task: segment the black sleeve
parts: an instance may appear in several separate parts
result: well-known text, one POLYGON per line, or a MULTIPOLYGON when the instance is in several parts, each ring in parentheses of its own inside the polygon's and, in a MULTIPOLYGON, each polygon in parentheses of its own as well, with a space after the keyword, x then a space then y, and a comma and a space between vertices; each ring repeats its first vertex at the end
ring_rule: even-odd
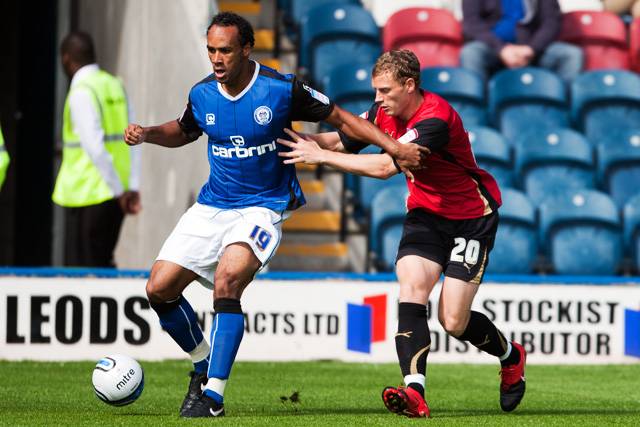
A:
POLYGON ((403 141, 400 142, 413 142, 425 147, 429 148, 432 152, 437 151, 445 147, 449 141, 449 129, 448 125, 444 120, 437 118, 430 118, 419 122, 414 126, 413 131, 414 139, 403 141))
POLYGON ((326 119, 331 113, 335 105, 327 96, 294 77, 292 84, 292 97, 291 120, 296 121, 318 122, 326 119))
POLYGON ((189 100, 185 109, 177 121, 182 131, 187 137, 190 142, 194 141, 202 135, 202 131, 198 125, 196 121, 194 116, 191 102, 189 100))
MULTIPOLYGON (((346 150, 351 153, 358 153, 370 144, 364 142, 351 139, 345 134, 342 131, 338 130, 339 135, 342 143, 345 149, 346 150)), ((375 125, 375 121, 379 107, 379 103, 373 103, 367 112, 363 113, 360 117, 364 118, 375 125)))

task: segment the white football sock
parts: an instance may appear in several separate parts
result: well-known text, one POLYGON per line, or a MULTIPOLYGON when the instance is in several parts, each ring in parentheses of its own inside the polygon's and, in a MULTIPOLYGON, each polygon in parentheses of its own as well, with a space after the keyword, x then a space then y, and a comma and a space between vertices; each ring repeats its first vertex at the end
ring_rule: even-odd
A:
POLYGON ((195 363, 200 362, 208 357, 210 352, 210 347, 206 339, 203 339, 196 347, 196 348, 189 353, 190 356, 194 364, 195 363))
POLYGON ((512 350, 512 345, 510 341, 508 341, 508 345, 507 350, 500 358, 499 356, 499 360, 502 361, 506 360, 510 355, 512 350))

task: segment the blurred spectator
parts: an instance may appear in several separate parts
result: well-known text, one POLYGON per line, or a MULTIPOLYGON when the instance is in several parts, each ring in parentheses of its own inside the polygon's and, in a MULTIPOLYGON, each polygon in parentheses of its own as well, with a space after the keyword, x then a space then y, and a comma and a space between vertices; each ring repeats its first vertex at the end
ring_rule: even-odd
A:
POLYGON ((129 107, 124 87, 119 79, 100 69, 96 63, 93 42, 87 33, 75 32, 66 36, 61 45, 61 58, 63 67, 71 82, 63 113, 63 157, 52 198, 55 203, 65 208, 65 266, 114 267, 113 253, 125 214, 136 214, 141 208, 138 189, 139 173, 139 152, 124 143, 124 131, 129 121, 129 107))
POLYGON ((640 0, 603 0, 605 10, 621 15, 627 14, 631 14, 635 18, 640 18, 640 0))
POLYGON ((0 126, 0 190, 4 182, 10 159, 5 147, 4 143, 4 139, 1 128, 0 126))
POLYGON ((555 72, 568 83, 581 72, 583 61, 581 48, 562 42, 555 41, 559 33, 561 25, 561 14, 557 0, 538 0, 537 2, 525 0, 463 0, 463 31, 467 42, 461 52, 461 63, 462 67, 475 71, 486 79, 494 72, 502 68, 517 68, 531 65, 547 68, 555 72))

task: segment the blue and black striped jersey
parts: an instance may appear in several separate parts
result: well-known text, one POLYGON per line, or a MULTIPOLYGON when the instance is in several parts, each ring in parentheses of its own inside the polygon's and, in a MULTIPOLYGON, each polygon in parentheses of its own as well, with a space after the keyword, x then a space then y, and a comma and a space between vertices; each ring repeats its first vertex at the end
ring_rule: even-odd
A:
POLYGON ((198 203, 225 209, 236 209, 248 207, 265 207, 278 212, 295 209, 303 205, 305 201, 296 174, 294 165, 285 165, 277 153, 289 149, 276 143, 276 138, 287 137, 283 130, 296 120, 317 122, 326 119, 335 105, 324 95, 298 80, 292 75, 285 75, 255 62, 255 71, 252 79, 246 88, 236 96, 229 96, 211 74, 191 89, 186 109, 178 120, 180 127, 190 140, 195 140, 204 132, 208 137, 208 158, 210 166, 209 178, 202 188, 198 197, 198 203))

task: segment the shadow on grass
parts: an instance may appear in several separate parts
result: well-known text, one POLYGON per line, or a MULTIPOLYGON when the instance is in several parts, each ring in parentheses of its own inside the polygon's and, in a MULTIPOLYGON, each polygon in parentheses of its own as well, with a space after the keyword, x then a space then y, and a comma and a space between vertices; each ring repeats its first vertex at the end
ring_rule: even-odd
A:
MULTIPOLYGON (((557 409, 550 408, 546 409, 541 408, 539 409, 518 409, 513 412, 507 414, 510 416, 528 416, 533 415, 537 416, 570 415, 601 415, 614 416, 612 415, 629 416, 634 415, 640 417, 640 409, 617 409, 595 408, 579 408, 557 409)), ((500 410, 480 409, 459 409, 453 410, 444 409, 433 412, 439 417, 458 417, 484 415, 508 415, 500 410)))
MULTIPOLYGON (((508 414, 498 409, 473 409, 437 409, 432 412, 432 416, 436 418, 455 418, 481 416, 519 417, 524 416, 554 416, 558 415, 571 416, 591 415, 614 416, 640 416, 640 409, 582 409, 578 408, 562 409, 520 409, 508 414)), ((235 418, 262 416, 277 417, 298 417, 324 415, 378 415, 383 416, 390 413, 384 408, 342 407, 318 407, 310 408, 298 407, 298 409, 285 410, 279 409, 246 411, 241 408, 234 410, 229 414, 235 418)), ((175 416, 176 420, 180 418, 177 413, 157 412, 135 412, 131 411, 113 414, 117 417, 160 417, 175 416)))

